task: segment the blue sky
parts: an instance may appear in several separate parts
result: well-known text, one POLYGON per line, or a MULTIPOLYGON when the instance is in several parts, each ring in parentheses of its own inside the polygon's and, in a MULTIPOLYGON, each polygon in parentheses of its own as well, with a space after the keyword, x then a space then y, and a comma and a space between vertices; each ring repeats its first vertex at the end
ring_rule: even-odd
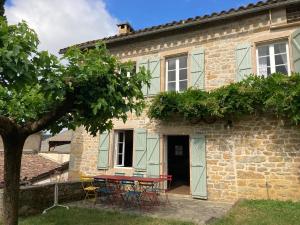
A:
POLYGON ((25 20, 31 28, 35 30, 40 40, 40 49, 47 50, 55 54, 57 54, 60 49, 68 46, 117 34, 118 30, 116 24, 127 21, 132 25, 134 29, 139 29, 152 26, 197 16, 201 16, 246 5, 250 3, 255 3, 259 0, 7 0, 5 10, 8 21, 11 25, 17 23, 22 20, 25 20))
POLYGON ((117 18, 121 21, 127 21, 131 23, 135 29, 152 26, 176 20, 185 19, 190 17, 199 16, 233 8, 234 8, 251 3, 259 2, 256 0, 105 0, 106 5, 108 10, 113 16, 117 18))

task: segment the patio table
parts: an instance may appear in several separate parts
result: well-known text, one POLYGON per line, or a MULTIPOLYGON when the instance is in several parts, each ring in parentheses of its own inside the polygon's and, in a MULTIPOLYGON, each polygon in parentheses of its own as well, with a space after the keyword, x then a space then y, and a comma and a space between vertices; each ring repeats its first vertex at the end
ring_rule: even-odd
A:
POLYGON ((95 179, 111 180, 118 181, 134 181, 141 182, 158 183, 163 182, 167 180, 166 178, 152 177, 142 177, 132 176, 114 175, 99 175, 92 177, 95 179))
MULTIPOLYGON (((167 178, 163 177, 143 177, 133 176, 115 175, 99 175, 92 177, 96 180, 98 179, 100 180, 118 182, 126 181, 133 182, 137 182, 140 184, 144 184, 141 186, 146 187, 150 187, 154 188, 154 186, 162 182, 167 181, 167 178), (150 185, 145 185, 146 183, 153 184, 152 186, 150 185)), ((127 192, 127 194, 140 193, 139 197, 141 193, 144 198, 142 199, 146 199, 151 202, 153 202, 150 204, 159 204, 158 198, 157 197, 157 193, 152 191, 145 188, 142 192, 131 191, 127 192)), ((140 206, 143 207, 144 205, 140 203, 140 206)), ((136 202, 134 203, 133 201, 134 205, 136 202)))

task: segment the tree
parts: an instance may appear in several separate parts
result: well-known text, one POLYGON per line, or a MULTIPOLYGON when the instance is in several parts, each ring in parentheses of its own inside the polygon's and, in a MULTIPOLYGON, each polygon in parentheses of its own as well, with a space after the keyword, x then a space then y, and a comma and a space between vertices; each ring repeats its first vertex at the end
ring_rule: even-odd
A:
POLYGON ((46 52, 37 50, 39 42, 36 33, 28 27, 26 23, 22 22, 16 25, 8 25, 5 20, 0 19, 0 132, 4 145, 4 225, 16 225, 18 221, 18 199, 21 161, 23 145, 28 136, 37 132, 48 129, 55 133, 59 132, 63 128, 74 129, 79 126, 83 126, 90 134, 95 135, 99 132, 112 128, 112 118, 126 120, 128 111, 140 114, 144 106, 143 95, 141 90, 143 85, 149 85, 149 74, 143 70, 136 74, 132 63, 121 63, 109 53, 104 44, 98 43, 94 49, 82 50, 74 47, 69 49, 62 58, 65 63, 61 63, 57 57, 46 52), (128 72, 132 76, 127 76, 128 72))
POLYGON ((0 0, 0 16, 3 17, 4 17, 4 10, 5 0, 0 0))

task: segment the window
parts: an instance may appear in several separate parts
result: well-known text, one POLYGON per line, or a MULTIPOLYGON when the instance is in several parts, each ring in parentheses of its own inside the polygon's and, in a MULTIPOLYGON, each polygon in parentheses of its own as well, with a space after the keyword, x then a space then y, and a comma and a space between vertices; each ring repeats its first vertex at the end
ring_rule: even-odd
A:
POLYGON ((257 47, 257 56, 258 74, 263 76, 267 76, 273 73, 278 72, 285 74, 289 74, 290 72, 289 66, 288 51, 288 44, 285 42, 280 42, 282 43, 278 43, 261 46, 257 47))
POLYGON ((115 165, 118 167, 132 167, 133 147, 133 131, 129 130, 124 130, 122 131, 116 131, 115 134, 115 165))
POLYGON ((291 23, 300 21, 300 4, 294 4, 296 5, 291 5, 286 8, 287 23, 291 23))
POLYGON ((188 81, 187 78, 187 56, 180 56, 182 57, 171 58, 166 61, 166 72, 167 76, 166 81, 166 90, 169 91, 178 91, 180 92, 186 90, 188 81))

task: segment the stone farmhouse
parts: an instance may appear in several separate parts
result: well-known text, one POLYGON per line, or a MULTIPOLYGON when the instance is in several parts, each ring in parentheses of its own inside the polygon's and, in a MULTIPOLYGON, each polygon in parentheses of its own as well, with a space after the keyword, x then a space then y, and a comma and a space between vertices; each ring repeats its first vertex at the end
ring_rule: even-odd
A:
MULTIPOLYGON (((76 179, 81 172, 88 175, 123 173, 130 175, 138 171, 150 176, 157 176, 161 174, 173 174, 172 188, 175 193, 190 195, 195 198, 231 202, 241 198, 295 200, 300 200, 300 128, 271 116, 247 117, 230 121, 220 121, 210 124, 200 122, 193 124, 185 122, 179 119, 169 122, 149 120, 146 109, 140 117, 130 113, 127 123, 115 119, 113 130, 101 134, 95 137, 88 135, 83 128, 77 129, 74 134, 71 148, 69 173, 70 179, 76 179)), ((151 72, 152 78, 150 88, 142 89, 148 102, 159 92, 170 91, 183 91, 190 87, 211 90, 243 79, 246 75, 253 74, 260 76, 267 76, 275 72, 282 72, 288 76, 293 72, 300 72, 300 0, 268 0, 234 9, 146 28, 141 30, 134 30, 128 22, 118 25, 120 34, 102 39, 106 44, 110 52, 123 61, 134 61, 138 70, 143 66, 151 72)), ((77 44, 82 49, 93 47, 98 40, 77 44)))

